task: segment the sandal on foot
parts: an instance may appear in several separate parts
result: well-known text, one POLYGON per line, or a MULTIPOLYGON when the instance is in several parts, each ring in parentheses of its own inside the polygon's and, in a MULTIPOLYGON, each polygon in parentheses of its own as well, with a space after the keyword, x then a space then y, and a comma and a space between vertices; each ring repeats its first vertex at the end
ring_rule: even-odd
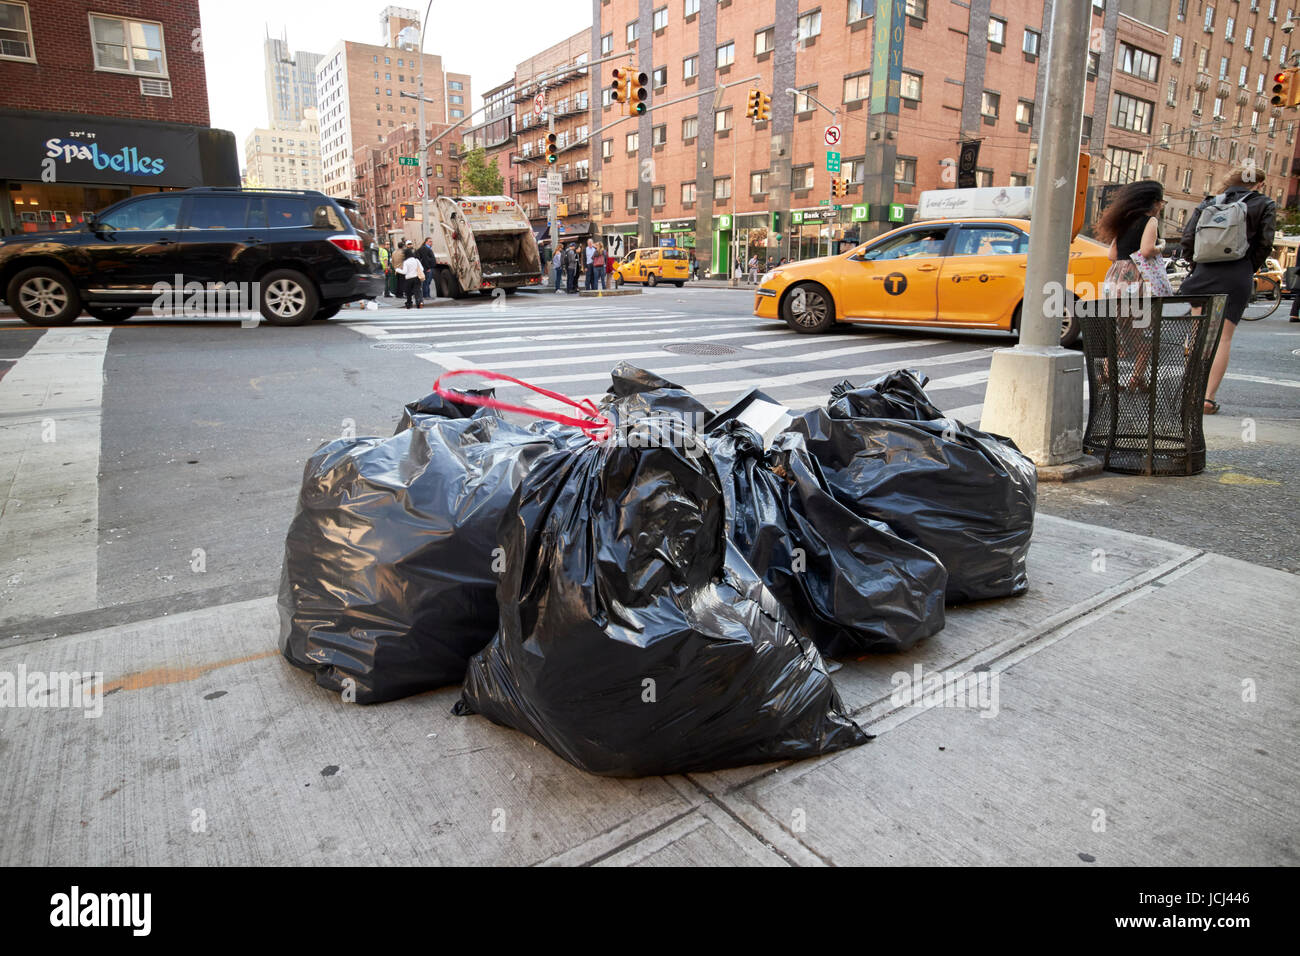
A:
POLYGON ((1204 408, 1203 413, 1205 415, 1213 415, 1218 413, 1220 409, 1220 405, 1217 401, 1210 399, 1203 399, 1204 408))

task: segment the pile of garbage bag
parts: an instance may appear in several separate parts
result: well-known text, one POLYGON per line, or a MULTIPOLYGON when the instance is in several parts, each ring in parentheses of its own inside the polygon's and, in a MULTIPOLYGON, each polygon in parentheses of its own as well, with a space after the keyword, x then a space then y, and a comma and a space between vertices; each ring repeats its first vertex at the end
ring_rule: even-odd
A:
POLYGON ((808 412, 795 420, 790 430, 805 437, 807 449, 820 464, 836 499, 862 517, 883 522, 900 536, 935 554, 948 571, 947 600, 953 603, 1019 595, 1027 589, 1026 561, 1036 506, 1036 468, 1009 439, 987 433, 943 416, 924 393, 925 375, 902 369, 857 388, 846 382, 835 388, 826 408, 808 412))
POLYGON ((1009 442, 945 418, 924 392, 925 377, 901 370, 860 387, 837 385, 826 407, 799 416, 755 392, 718 414, 673 382, 624 362, 599 405, 583 400, 584 422, 559 415, 520 424, 500 414, 491 389, 458 393, 445 388, 407 406, 394 436, 333 440, 310 457, 288 537, 280 591, 281 651, 290 662, 314 673, 318 684, 359 703, 374 703, 454 684, 463 685, 456 713, 480 715, 533 737, 576 766, 598 775, 633 776, 698 771, 829 753, 870 739, 844 709, 823 658, 907 650, 944 627, 944 603, 1023 592, 1034 505, 1034 469, 1009 442))

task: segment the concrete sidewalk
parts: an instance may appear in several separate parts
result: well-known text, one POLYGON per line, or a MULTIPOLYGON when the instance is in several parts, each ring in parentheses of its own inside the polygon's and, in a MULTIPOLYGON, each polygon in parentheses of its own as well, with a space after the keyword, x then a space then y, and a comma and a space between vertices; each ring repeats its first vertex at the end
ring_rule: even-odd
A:
POLYGON ((811 761, 678 777, 619 780, 584 775, 527 737, 475 717, 451 717, 455 687, 371 708, 344 704, 279 657, 274 599, 267 598, 87 633, 0 646, 0 671, 104 671, 106 692, 99 720, 69 709, 0 708, 2 865, 423 863, 428 864, 1087 864, 1295 865, 1300 828, 1295 621, 1300 613, 1295 576, 1149 538, 1040 515, 1030 558, 1031 591, 1021 598, 951 609, 947 628, 909 653, 847 663, 835 673, 844 701, 878 739, 856 749, 811 761), (892 704, 892 675, 922 671, 988 671, 997 689, 996 710, 892 704))

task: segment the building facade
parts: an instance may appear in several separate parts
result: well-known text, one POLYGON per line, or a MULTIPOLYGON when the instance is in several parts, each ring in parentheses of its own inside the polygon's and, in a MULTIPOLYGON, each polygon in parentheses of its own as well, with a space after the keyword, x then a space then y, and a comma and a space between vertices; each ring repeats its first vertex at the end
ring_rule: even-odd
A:
POLYGON ((426 122, 456 123, 470 116, 471 86, 469 74, 444 72, 442 57, 427 53, 422 56, 399 45, 398 36, 405 27, 418 26, 418 13, 401 8, 387 8, 381 21, 387 30, 385 46, 342 41, 324 55, 317 69, 316 78, 324 191, 334 196, 349 197, 355 181, 355 156, 362 146, 375 144, 401 126, 417 122, 419 101, 417 97, 422 63, 426 122))
POLYGON ((319 129, 315 108, 308 108, 302 120, 294 127, 285 126, 255 129, 246 137, 244 154, 246 159, 245 178, 248 185, 282 189, 323 189, 319 149, 319 129))
MULTIPOLYGON (((381 239, 387 240, 409 233, 426 233, 420 225, 420 199, 417 191, 418 165, 402 164, 399 159, 419 156, 419 132, 415 125, 401 127, 386 135, 383 142, 363 147, 355 156, 353 194, 360 207, 360 215, 381 239)), ((461 138, 458 132, 446 124, 432 124, 427 129, 427 139, 430 143, 426 180, 431 200, 443 195, 457 195, 460 191, 461 138)))
POLYGON ((268 35, 264 43, 265 75, 265 89, 267 101, 268 125, 272 128, 296 128, 305 118, 307 110, 316 108, 316 70, 322 58, 321 54, 291 50, 286 38, 273 38, 268 35))
POLYGON ((0 185, 6 200, 0 204, 0 233, 79 228, 87 215, 132 194, 202 185, 239 185, 238 159, 233 133, 209 129, 209 114, 198 0, 3 0, 0 4, 0 124, 6 140, 0 155, 0 185))

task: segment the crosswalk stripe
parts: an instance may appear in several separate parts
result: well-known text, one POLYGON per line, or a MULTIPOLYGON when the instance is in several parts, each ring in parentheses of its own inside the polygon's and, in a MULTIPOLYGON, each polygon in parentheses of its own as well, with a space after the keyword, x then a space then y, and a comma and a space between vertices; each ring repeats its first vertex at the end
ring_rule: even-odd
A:
MULTIPOLYGON (((544 324, 532 323, 508 326, 473 326, 455 329, 435 329, 405 332, 386 333, 386 338, 401 339, 435 338, 450 335, 462 335, 477 332, 476 340, 481 341, 486 337, 505 332, 569 331, 569 338, 576 340, 577 334, 586 334, 588 329, 609 327, 611 323, 602 321, 587 323, 552 323, 544 324)), ((742 318, 724 318, 698 319, 680 317, 652 320, 656 323, 670 323, 666 325, 628 325, 617 334, 627 334, 633 328, 639 331, 653 330, 668 331, 687 330, 706 321, 710 326, 751 325, 757 320, 742 318)))
MULTIPOLYGON (((569 343, 549 345, 535 345, 530 342, 527 346, 529 353, 564 351, 572 352, 576 348, 593 348, 610 349, 643 347, 646 343, 644 337, 631 339, 593 343, 569 343)), ((693 336, 686 341, 694 343, 764 336, 771 336, 773 332, 728 332, 713 335, 693 336)), ((471 342, 458 347, 458 351, 467 355, 519 354, 520 346, 516 345, 499 348, 480 348, 471 342)), ((785 337, 779 340, 745 344, 745 349, 768 349, 789 345, 789 339, 785 337)), ((863 341, 866 336, 844 336, 827 341, 863 341)), ((596 356, 575 356, 575 360, 588 361, 596 356)), ((610 357, 612 353, 604 350, 599 356, 610 357)), ((654 354, 665 355, 670 354, 661 350, 654 354)), ((490 344, 498 340, 485 340, 490 344)))
MULTIPOLYGON (((453 341, 439 341, 435 335, 428 345, 439 350, 448 350, 484 344, 530 343, 549 341, 567 342, 568 347, 577 349, 599 347, 604 343, 588 341, 594 339, 615 338, 632 334, 652 332, 660 336, 680 332, 686 333, 691 330, 673 326, 646 326, 637 328, 585 333, 581 339, 575 339, 572 333, 504 336, 495 337, 479 336, 473 339, 453 341)), ((386 340, 410 340, 429 336, 382 336, 386 340)))
MULTIPOLYGON (((340 323, 349 328, 363 327, 389 329, 456 329, 493 327, 493 319, 486 317, 462 320, 439 320, 422 317, 405 321, 376 321, 340 323)), ((629 318, 629 312, 623 312, 569 314, 553 316, 538 316, 513 312, 497 317, 498 322, 528 322, 547 325, 562 322, 570 322, 574 324, 596 324, 614 317, 629 318)), ((669 312, 637 313, 635 319, 663 319, 685 317, 687 312, 669 312)), ((718 316, 714 318, 738 318, 735 316, 718 316)), ((709 316, 699 316, 705 320, 709 316)))
MULTIPOLYGON (((877 342, 805 353, 794 358, 783 355, 745 358, 681 366, 673 364, 673 359, 681 360, 690 356, 667 356, 667 360, 655 363, 655 370, 666 375, 682 375, 699 372, 714 372, 735 369, 747 369, 762 365, 820 361, 879 351, 910 349, 935 344, 926 340, 901 342, 877 342)), ((580 372, 547 376, 530 376, 528 380, 536 385, 551 385, 591 380, 591 373, 580 372)), ((973 352, 957 353, 972 358, 986 355, 991 350, 983 349, 973 352)), ((822 376, 844 376, 845 370, 824 369, 822 376)), ((658 357, 661 352, 643 353, 642 357, 658 357)), ((898 362, 890 362, 890 368, 897 367, 898 362)), ((922 360, 933 364, 933 359, 922 360)), ((846 374, 857 374, 855 369, 846 374)))

